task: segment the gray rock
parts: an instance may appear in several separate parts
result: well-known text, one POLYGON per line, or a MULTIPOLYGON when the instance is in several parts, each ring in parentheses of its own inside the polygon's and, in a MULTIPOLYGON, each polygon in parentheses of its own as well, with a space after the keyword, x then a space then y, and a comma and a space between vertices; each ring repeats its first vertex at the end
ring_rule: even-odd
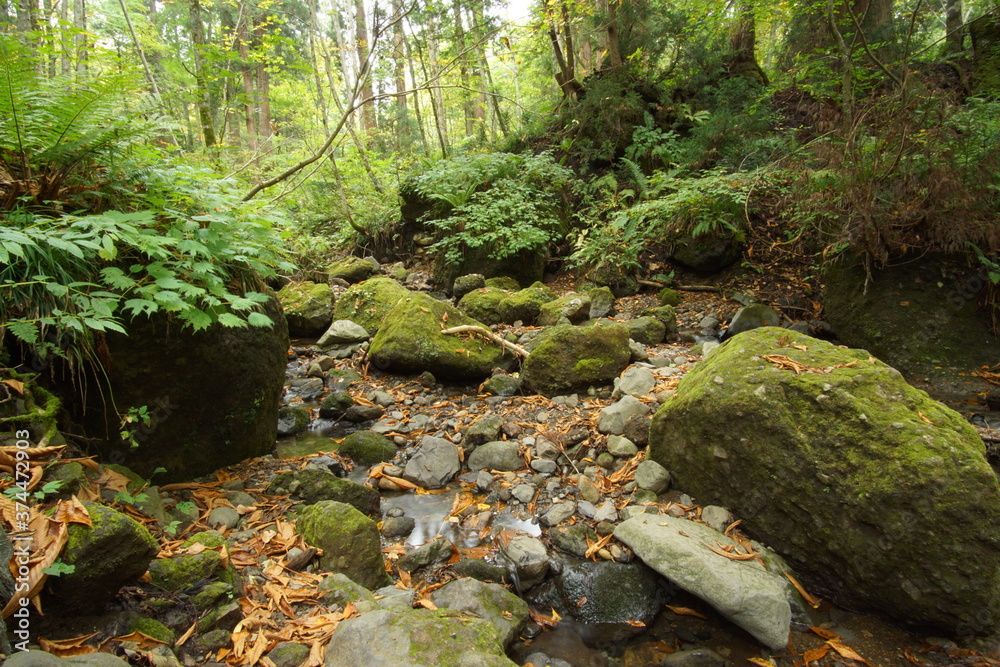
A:
POLYGON ((720 532, 724 531, 732 521, 730 512, 725 508, 715 505, 709 505, 702 508, 701 519, 710 525, 714 529, 720 532))
POLYGON ((630 458, 636 455, 638 451, 638 446, 626 437, 615 435, 609 435, 607 441, 607 451, 614 456, 620 458, 630 458))
POLYGON ((530 463, 530 468, 540 473, 547 474, 554 474, 558 469, 558 465, 555 461, 547 459, 533 459, 530 463))
POLYGON ((525 465, 524 460, 520 454, 520 445, 515 441, 492 441, 479 446, 469 455, 467 463, 470 470, 479 470, 483 469, 505 471, 514 471, 523 469, 525 465))
POLYGON ((649 393, 654 387, 656 383, 656 378, 648 369, 632 366, 625 371, 621 377, 614 380, 613 398, 619 398, 625 395, 630 395, 636 397, 640 397, 649 393))
POLYGON ((451 556, 455 547, 451 542, 443 538, 439 538, 430 541, 418 547, 396 561, 395 566, 400 570, 412 573, 422 568, 446 562, 451 556))
POLYGON ((393 538, 404 537, 412 533, 415 527, 415 520, 411 517, 402 516, 400 517, 387 517, 382 521, 380 529, 380 534, 387 538, 393 538))
POLYGON ((570 518, 576 512, 576 504, 572 502, 557 502, 540 518, 540 524, 545 527, 557 525, 570 518))
POLYGON ((518 534, 501 546, 502 552, 509 562, 513 565, 522 590, 526 590, 542 580, 548 571, 549 567, 549 558, 544 544, 538 539, 526 534, 518 534))
POLYGON ((382 435, 367 431, 359 431, 350 434, 343 440, 339 449, 339 454, 349 457, 357 463, 370 466, 379 463, 389 461, 396 455, 397 449, 394 443, 382 435))
POLYGON ((323 335, 316 341, 316 346, 321 349, 340 346, 347 344, 359 343, 369 339, 370 335, 362 326, 350 320, 336 320, 331 324, 323 335))
POLYGON ((387 407, 392 406, 395 402, 395 398, 386 392, 382 391, 376 391, 371 393, 368 397, 372 402, 382 407, 387 407))
POLYGON ((642 316, 628 321, 624 324, 628 327, 630 339, 645 345, 657 345, 663 342, 666 331, 666 325, 657 318, 649 316, 642 316))
POLYGON ((811 329, 808 322, 802 321, 795 321, 797 322, 791 322, 784 327, 792 331, 805 335, 812 335, 811 329))
POLYGON ((414 595, 412 591, 399 589, 392 586, 386 586, 375 591, 375 594, 380 597, 377 601, 378 606, 383 609, 397 609, 401 608, 406 609, 412 608, 414 595))
POLYGON ((481 491, 486 492, 492 484, 494 480, 493 475, 484 469, 477 472, 476 481, 476 487, 481 491))
POLYGON ((299 406, 282 406, 279 410, 277 428, 277 433, 278 437, 285 437, 297 434, 307 429, 310 422, 310 416, 308 410, 299 406))
POLYGON ((253 507, 258 503, 257 499, 253 496, 241 490, 237 490, 233 491, 227 491, 225 494, 227 500, 235 507, 243 506, 248 508, 253 507))
POLYGON ((577 482, 577 487, 581 498, 586 501, 592 504, 596 504, 600 499, 602 495, 601 491, 591 479, 585 475, 581 475, 577 482))
POLYGON ((634 478, 640 489, 647 489, 657 494, 663 493, 669 488, 670 482, 670 473, 662 465, 655 461, 651 460, 646 460, 639 464, 636 470, 634 478))
POLYGON ((513 642, 528 619, 528 604, 499 584, 484 583, 471 578, 463 578, 448 583, 431 595, 431 601, 440 608, 446 608, 458 611, 470 612, 481 618, 490 622, 499 631, 502 644, 506 647, 513 642))
POLYGON ((282 495, 289 494, 308 503, 314 503, 330 500, 349 504, 370 517, 380 516, 381 499, 377 491, 369 487, 340 478, 328 471, 314 468, 305 469, 281 473, 273 479, 267 490, 268 495, 282 495))
POLYGON ((326 652, 325 667, 398 667, 402 665, 413 667, 440 667, 445 664, 460 667, 517 667, 505 656, 500 632, 487 620, 468 614, 445 609, 431 610, 400 607, 374 611, 342 621, 333 633, 326 652))
POLYGON ((703 545, 720 543, 738 546, 736 542, 703 524, 671 517, 642 514, 619 524, 615 530, 615 537, 630 547, 642 561, 682 588, 704 600, 729 620, 743 628, 769 648, 778 649, 787 645, 790 630, 791 611, 786 595, 787 579, 769 572, 756 560, 736 561, 717 554, 703 545))
POLYGON ((488 395, 507 397, 516 395, 521 390, 521 380, 516 376, 505 374, 497 374, 492 376, 481 385, 481 392, 488 395))
POLYGON ((469 427, 464 434, 461 444, 464 451, 469 453, 477 447, 488 442, 497 440, 503 423, 503 417, 499 415, 485 415, 476 419, 469 427))
POLYGON ((570 293, 555 300, 542 305, 537 322, 538 326, 549 326, 568 323, 576 324, 588 319, 591 305, 589 296, 570 293))
POLYGON ((597 522, 615 522, 620 518, 612 500, 607 500, 600 505, 594 515, 593 520, 597 522))
POLYGON ((596 512, 596 507, 592 502, 584 499, 579 501, 577 504, 577 510, 580 515, 591 520, 593 518, 596 512))
POLYGON ((240 516, 236 510, 229 507, 221 506, 213 509, 210 513, 207 522, 209 526, 216 528, 221 527, 231 529, 238 525, 240 520, 240 516))
POLYGON ((356 404, 348 407, 343 414, 343 419, 353 423, 359 423, 377 420, 384 414, 384 409, 377 405, 366 405, 356 404))
POLYGON ((649 355, 646 346, 634 340, 630 339, 629 342, 629 347, 631 355, 630 360, 631 363, 644 362, 649 360, 649 355))
POLYGON ((309 656, 310 648, 306 645, 294 642, 280 642, 270 651, 266 654, 267 658, 273 662, 276 667, 298 667, 309 656))
POLYGON ((424 436, 404 469, 403 478, 425 488, 432 489, 444 487, 459 471, 461 467, 457 446, 446 440, 430 436, 424 436))
POLYGON ((633 396, 626 395, 615 403, 601 410, 598 416, 597 427, 600 433, 620 435, 624 432, 626 420, 635 415, 646 415, 649 411, 648 407, 633 396))
POLYGON ((571 663, 559 658, 553 658, 544 653, 536 651, 527 656, 524 660, 524 664, 539 665, 545 665, 545 667, 575 667, 571 663))
POLYGON ((17 651, 4 661, 2 665, 10 665, 14 667, 128 667, 129 663, 122 659, 107 653, 95 653, 63 658, 59 658, 50 653, 34 649, 26 651, 17 651))
POLYGON ((553 608, 565 618, 586 624, 639 622, 646 623, 652 622, 666 600, 666 587, 661 576, 642 563, 625 564, 608 561, 588 562, 568 562, 559 575, 548 580, 528 594, 529 601, 536 610, 553 608))
POLYGON ((599 287, 589 291, 590 302, 589 319, 600 319, 614 314, 615 297, 611 289, 607 287, 599 287))
POLYGON ((762 304, 753 304, 742 308, 736 313, 731 321, 726 334, 727 339, 745 331, 766 326, 778 326, 780 322, 780 316, 774 309, 762 304))

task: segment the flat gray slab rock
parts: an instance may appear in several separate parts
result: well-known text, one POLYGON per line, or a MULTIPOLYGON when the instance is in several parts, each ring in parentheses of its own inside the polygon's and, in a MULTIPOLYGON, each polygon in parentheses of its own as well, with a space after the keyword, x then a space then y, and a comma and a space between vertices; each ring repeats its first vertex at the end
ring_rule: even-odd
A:
POLYGON ((768 572, 757 561, 736 561, 714 553, 704 545, 737 544, 732 540, 707 526, 684 519, 641 514, 619 524, 615 530, 614 536, 627 545, 649 566, 685 590, 704 600, 725 617, 748 632, 769 648, 778 649, 785 647, 789 637, 791 610, 786 595, 787 582, 779 575, 768 572))
POLYGON ((404 471, 403 478, 425 488, 432 489, 443 487, 457 474, 461 466, 457 446, 444 439, 425 435, 421 441, 415 453, 407 463, 404 471))

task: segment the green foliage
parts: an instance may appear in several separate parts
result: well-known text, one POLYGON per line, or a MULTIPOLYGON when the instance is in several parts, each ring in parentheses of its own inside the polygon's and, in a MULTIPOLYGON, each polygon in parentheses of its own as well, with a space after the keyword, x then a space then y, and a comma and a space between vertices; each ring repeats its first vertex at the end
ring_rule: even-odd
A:
POLYGON ((75 572, 75 565, 64 563, 61 558, 43 569, 43 572, 49 576, 53 576, 57 577, 66 574, 71 574, 75 572))
MULTIPOLYGON (((54 480, 45 483, 41 489, 35 491, 30 494, 36 501, 43 501, 49 496, 58 494, 66 482, 63 480, 54 480)), ((13 486, 4 490, 4 495, 12 499, 26 499, 23 490, 18 486, 13 486)))
POLYGON ((555 163, 550 154, 544 153, 536 156, 493 153, 482 155, 468 155, 452 160, 439 162, 415 179, 417 189, 424 196, 444 203, 447 215, 429 221, 439 240, 431 247, 443 256, 446 263, 458 265, 467 249, 486 247, 494 259, 506 259, 524 251, 538 251, 565 234, 564 212, 566 190, 573 176, 569 170, 555 163))
POLYGON ((120 427, 120 436, 123 442, 128 443, 132 449, 139 446, 139 442, 135 439, 135 431, 142 426, 149 426, 151 422, 151 416, 148 410, 148 405, 130 407, 126 413, 121 416, 120 427))
POLYGON ((51 213, 66 208, 94 207, 96 200, 94 189, 99 174, 113 168, 132 142, 150 135, 162 122, 145 97, 135 93, 135 78, 121 73, 83 78, 70 74, 43 77, 44 64, 26 49, 13 34, 0 34, 0 170, 6 173, 5 190, 0 201, 0 210, 27 209, 51 213))

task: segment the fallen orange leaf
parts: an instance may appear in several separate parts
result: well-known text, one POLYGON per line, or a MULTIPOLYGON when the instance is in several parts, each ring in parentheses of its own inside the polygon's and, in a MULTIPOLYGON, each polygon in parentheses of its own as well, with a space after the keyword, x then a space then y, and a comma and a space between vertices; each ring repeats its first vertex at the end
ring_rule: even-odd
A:
POLYGON ((156 639, 138 631, 134 631, 127 635, 113 638, 113 641, 122 642, 136 642, 139 646, 140 649, 148 649, 165 644, 166 642, 156 639))
POLYGON ((810 630, 819 636, 826 640, 840 640, 841 636, 838 634, 820 627, 810 626, 810 630))
POLYGON ((825 644, 835 651, 842 657, 869 665, 871 664, 852 649, 839 641, 833 640, 829 640, 825 644))
POLYGON ((823 646, 806 652, 802 657, 803 661, 807 664, 821 659, 829 653, 830 648, 824 644, 823 646))
POLYGON ((708 617, 690 608, 677 606, 666 605, 669 610, 678 615, 695 617, 700 619, 707 620, 708 617))

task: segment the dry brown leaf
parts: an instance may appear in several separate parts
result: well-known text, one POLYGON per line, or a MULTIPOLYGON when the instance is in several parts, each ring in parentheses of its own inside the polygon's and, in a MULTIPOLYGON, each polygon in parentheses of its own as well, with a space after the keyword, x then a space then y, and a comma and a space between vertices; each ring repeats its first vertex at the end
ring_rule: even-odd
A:
POLYGON ((839 635, 831 631, 820 627, 814 626, 810 626, 809 629, 817 635, 826 640, 839 640, 843 638, 839 635))
POLYGON ((76 523, 92 527, 92 522, 89 513, 84 505, 74 495, 69 499, 64 501, 60 501, 54 514, 54 519, 65 524, 76 523))
POLYGON ((417 605, 433 611, 438 609, 436 605, 428 599, 424 598, 420 598, 415 601, 415 605, 417 605))
POLYGON ((21 381, 13 379, 6 379, 1 381, 0 383, 4 384, 10 387, 19 394, 23 396, 25 384, 21 381))
POLYGON ((70 657, 97 652, 95 648, 85 645, 85 642, 98 634, 97 632, 86 635, 62 640, 50 640, 43 638, 39 638, 39 645, 41 649, 58 657, 70 657))
POLYGON ((803 661, 808 665, 808 663, 820 660, 829 653, 830 649, 825 643, 824 645, 818 648, 807 651, 802 657, 803 661))
POLYGON ((177 639, 176 644, 179 646, 184 644, 195 632, 197 628, 197 622, 195 622, 177 639))
POLYGON ((690 608, 679 606, 666 605, 669 610, 678 615, 695 617, 700 619, 707 620, 708 617, 690 608))
MULTIPOLYGON (((740 554, 731 552, 716 548, 702 542, 701 544, 713 552, 728 559, 738 561, 745 561, 758 559, 759 555, 755 553, 740 554)), ((733 545, 728 545, 734 548, 733 545)))
POLYGON ((838 653, 842 657, 869 665, 871 664, 852 649, 839 641, 833 640, 828 640, 826 645, 838 653))
POLYGON ((793 585, 799 593, 809 605, 815 609, 820 607, 822 601, 814 596, 810 595, 796 579, 786 572, 785 571, 784 575, 793 585))
POLYGON ((933 425, 934 425, 934 422, 930 420, 927 416, 925 416, 922 412, 918 411, 918 415, 921 420, 928 424, 933 425))
POLYGON ((759 667, 776 667, 774 662, 770 660, 762 658, 749 658, 748 662, 759 667))

